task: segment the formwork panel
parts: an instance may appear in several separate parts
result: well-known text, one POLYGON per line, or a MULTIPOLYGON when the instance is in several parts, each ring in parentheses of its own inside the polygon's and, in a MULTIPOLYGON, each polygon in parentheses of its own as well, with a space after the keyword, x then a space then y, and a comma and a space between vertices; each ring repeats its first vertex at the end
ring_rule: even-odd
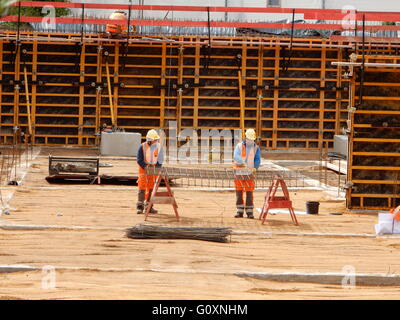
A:
MULTIPOLYGON (((352 117, 352 129, 350 135, 349 174, 348 179, 354 184, 347 190, 347 206, 351 209, 388 209, 400 205, 400 114, 399 93, 400 75, 395 68, 366 68, 361 99, 359 95, 361 82, 359 71, 354 83, 355 94, 354 101, 356 109, 352 117)), ((386 63, 390 63, 396 56, 383 57, 386 63)), ((374 62, 373 56, 366 56, 366 62, 374 62)))
MULTIPOLYGON (((193 128, 198 129, 221 128, 240 129, 242 120, 246 127, 255 127, 262 147, 272 149, 300 149, 319 150, 325 146, 332 147, 334 134, 339 132, 347 120, 348 92, 335 90, 348 84, 341 79, 339 67, 332 66, 330 62, 340 60, 344 54, 342 48, 312 48, 312 43, 327 44, 329 40, 312 40, 296 39, 292 41, 310 45, 310 47, 293 47, 291 51, 278 43, 267 46, 253 44, 255 39, 245 37, 242 45, 229 45, 230 38, 222 37, 228 44, 215 46, 208 50, 197 44, 184 45, 172 42, 148 43, 93 42, 83 43, 32 40, 22 43, 28 52, 23 58, 20 54, 14 55, 15 45, 5 40, 1 42, 1 111, 1 141, 11 141, 13 126, 19 126, 25 131, 27 127, 25 88, 15 90, 15 82, 21 80, 26 69, 34 123, 33 142, 38 145, 71 144, 82 146, 98 145, 97 135, 104 124, 111 125, 113 114, 117 126, 124 130, 145 133, 152 128, 168 128, 169 120, 177 121, 178 129, 193 128), (107 64, 110 78, 107 80, 107 64)), ((277 40, 273 38, 258 38, 256 42, 277 40)), ((172 37, 177 42, 184 37, 172 37)), ((380 94, 380 86, 375 92, 380 94)))

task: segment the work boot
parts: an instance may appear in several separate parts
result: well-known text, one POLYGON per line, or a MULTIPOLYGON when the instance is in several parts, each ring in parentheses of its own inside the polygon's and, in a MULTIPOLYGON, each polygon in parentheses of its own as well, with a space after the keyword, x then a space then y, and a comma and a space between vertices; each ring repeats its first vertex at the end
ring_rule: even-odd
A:
POLYGON ((144 203, 142 202, 137 202, 136 206, 137 212, 137 214, 143 214, 144 210, 144 203))
POLYGON ((237 213, 235 216, 235 218, 242 218, 244 213, 243 193, 241 190, 240 190, 236 190, 236 203, 237 213))
MULTIPOLYGON (((156 209, 155 210, 153 206, 152 206, 149 212, 151 214, 157 214, 158 212, 156 209)), ((150 203, 146 201, 145 204, 144 209, 145 213, 147 209, 150 204, 150 203)))
POLYGON ((146 190, 139 190, 138 195, 138 201, 136 205, 137 210, 137 214, 143 214, 144 209, 145 191, 146 190))
POLYGON ((246 212, 247 218, 252 219, 254 219, 253 210, 254 206, 246 206, 245 210, 246 212))
POLYGON ((254 207, 253 202, 253 192, 251 191, 247 191, 246 194, 246 204, 245 209, 247 217, 247 218, 252 219, 254 219, 253 211, 254 207))
POLYGON ((236 213, 235 218, 242 218, 244 213, 244 207, 245 209, 244 205, 237 205, 237 215, 236 213))

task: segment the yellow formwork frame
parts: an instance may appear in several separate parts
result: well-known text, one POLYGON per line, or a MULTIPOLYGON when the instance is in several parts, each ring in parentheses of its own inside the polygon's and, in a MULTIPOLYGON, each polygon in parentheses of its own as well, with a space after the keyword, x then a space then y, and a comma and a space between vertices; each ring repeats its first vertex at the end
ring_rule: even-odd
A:
POLYGON ((165 93, 166 77, 167 71, 166 67, 167 63, 167 56, 166 58, 167 52, 167 44, 163 42, 162 46, 161 59, 161 66, 160 83, 162 88, 160 90, 160 128, 164 128, 166 124, 165 121, 165 93))
MULTIPOLYGON (((269 84, 277 86, 281 83, 291 81, 307 81, 311 84, 320 85, 322 79, 310 75, 305 78, 284 76, 280 77, 280 47, 288 39, 260 38, 216 37, 215 41, 223 40, 227 43, 217 42, 213 49, 209 74, 202 72, 200 43, 205 37, 194 36, 192 37, 175 37, 176 43, 131 43, 129 48, 160 48, 149 53, 142 53, 138 50, 131 50, 127 57, 136 58, 136 62, 130 64, 127 71, 115 74, 119 67, 118 54, 114 54, 114 62, 109 61, 107 83, 113 77, 115 83, 124 82, 126 89, 122 95, 119 88, 108 86, 108 90, 113 92, 103 95, 108 100, 112 121, 117 122, 119 118, 129 119, 130 124, 124 125, 123 129, 144 131, 157 126, 164 127, 166 120, 173 120, 174 116, 166 113, 164 86, 161 90, 155 88, 153 84, 165 86, 167 78, 179 83, 195 83, 193 90, 185 90, 185 95, 168 98, 180 105, 182 109, 193 109, 193 115, 181 115, 181 128, 191 126, 200 129, 224 128, 245 130, 245 126, 254 125, 263 145, 267 143, 269 148, 285 149, 297 141, 309 143, 305 148, 317 150, 322 141, 329 140, 330 144, 332 139, 323 137, 320 132, 324 127, 324 123, 336 123, 333 130, 324 130, 333 134, 340 130, 340 117, 345 111, 336 99, 325 99, 325 106, 322 105, 319 98, 280 98, 281 88, 268 91, 257 89, 256 95, 250 94, 246 97, 246 83, 269 84), (183 63, 170 65, 172 70, 181 70, 180 74, 167 77, 167 48, 171 45, 178 48, 180 42, 193 40, 196 44, 184 46, 192 48, 193 52, 185 53, 183 63), (315 104, 320 103, 320 108, 281 108, 287 113, 302 111, 318 112, 319 117, 314 119, 313 116, 279 117, 279 102, 285 99, 293 104, 308 102, 315 104), (307 129, 279 127, 278 121, 320 122, 317 128, 307 129), (242 66, 239 93, 235 83, 238 79, 236 64, 220 64, 219 61, 235 61, 236 55, 229 49, 242 52, 242 66), (279 135, 282 131, 305 132, 313 132, 318 134, 318 139, 294 138, 285 138, 279 135), (336 112, 334 119, 328 119, 323 115, 325 111, 336 112), (135 103, 128 102, 120 104, 118 99, 136 99, 135 103), (183 106, 182 101, 193 101, 193 105, 183 106), (212 110, 221 110, 225 115, 208 112, 212 110), (234 39, 242 39, 242 44, 234 44, 234 39), (147 100, 159 100, 159 104, 148 103, 147 100), (328 107, 326 103, 335 104, 336 108, 328 107), (257 50, 259 55, 265 51, 264 57, 257 56, 257 50), (273 113, 264 117, 263 112, 273 113), (140 72, 130 72, 133 68, 140 72), (125 114, 121 114, 120 109, 124 109, 125 114), (259 99, 260 95, 265 93, 264 97, 259 99), (114 67, 114 77, 111 71, 114 67), (221 93, 213 94, 216 90, 221 93), (200 83, 204 84, 199 88, 200 83)), ((75 71, 58 73, 58 66, 66 67, 75 65, 71 60, 75 54, 72 50, 60 50, 55 45, 65 48, 75 45, 58 41, 55 36, 49 43, 38 39, 36 43, 41 45, 41 54, 65 58, 63 63, 53 61, 46 63, 55 69, 37 73, 39 78, 61 76, 65 78, 56 84, 48 82, 47 87, 67 87, 72 85, 67 78, 79 76, 81 80, 102 82, 102 68, 93 58, 100 55, 92 50, 86 50, 86 61, 82 65, 89 69, 97 68, 97 72, 87 71, 82 79, 75 71), (44 44, 49 44, 48 50, 44 44)), ((89 130, 99 130, 101 123, 101 109, 102 97, 98 92, 87 94, 81 88, 77 94, 61 93, 68 99, 73 98, 79 101, 79 110, 77 114, 67 111, 59 115, 62 117, 75 118, 79 126, 89 130), (86 123, 86 119, 95 119, 95 125, 86 123), (84 110, 96 110, 95 114, 88 114, 84 110)), ((48 127, 73 127, 73 125, 51 125, 51 118, 56 118, 55 114, 40 111, 38 118, 48 117, 47 124, 36 123, 34 112, 34 99, 38 97, 36 107, 51 106, 43 101, 43 97, 56 98, 60 93, 35 93, 36 85, 32 83, 31 104, 33 132, 36 124, 42 130, 48 127)), ((310 47, 294 48, 303 51, 322 51, 313 45, 324 45, 324 39, 294 39, 294 42, 299 42, 310 47)), ((81 145, 88 145, 89 138, 80 133, 75 136, 68 134, 62 134, 56 137, 65 139, 66 143, 81 145)), ((291 67, 290 70, 299 72, 312 70, 322 72, 323 62, 319 68, 291 67)), ((322 61, 305 54, 305 58, 293 57, 291 61, 322 61)), ((48 140, 56 135, 41 133, 38 138, 47 140, 39 144, 48 144, 48 140)), ((17 98, 13 101, 8 97, 2 105, 13 105, 17 103, 17 98)), ((88 47, 103 43, 93 37, 94 42, 84 44, 88 47)), ((326 65, 325 72, 337 72, 337 68, 330 68, 326 65)), ((292 88, 291 91, 311 91, 303 88, 292 88)), ((325 85, 330 81, 339 82, 336 75, 335 79, 325 79, 325 85)), ((2 90, 1 96, 10 96, 10 92, 2 90)), ((77 107, 69 104, 59 104, 65 108, 77 107)), ((179 53, 172 53, 172 59, 178 59, 179 53)), ((9 115, 0 111, 1 119, 9 115)), ((326 63, 338 60, 327 58, 326 63)), ((33 53, 33 62, 37 57, 38 53, 33 53)), ((14 114, 13 126, 17 120, 14 114)), ((111 50, 116 44, 111 42, 111 50)), ((326 41, 327 46, 332 42, 326 41)), ((342 93, 337 92, 336 97, 342 93)), ((50 139, 56 141, 61 139, 50 139)))
MULTIPOLYGON (((318 147, 319 149, 323 149, 324 145, 324 121, 325 99, 325 91, 321 89, 320 93, 319 116, 319 124, 318 143, 318 147)), ((322 48, 321 53, 321 70, 320 75, 321 79, 320 84, 321 87, 325 87, 326 83, 325 78, 326 80, 326 48, 322 48)))
POLYGON ((201 50, 200 49, 200 45, 196 45, 195 50, 195 58, 194 73, 195 79, 194 77, 194 82, 196 85, 194 89, 193 106, 194 110, 193 111, 193 126, 194 128, 198 128, 199 124, 198 120, 199 114, 199 91, 200 91, 198 86, 200 83, 200 54, 201 50))
MULTIPOLYGON (((14 118, 13 139, 13 144, 17 144, 16 134, 16 130, 19 129, 20 123, 19 118, 20 114, 19 110, 20 92, 20 87, 18 84, 14 86, 14 118)), ((18 51, 15 57, 14 63, 15 77, 15 81, 18 82, 20 81, 20 48, 18 48, 18 51)))
POLYGON ((257 87, 258 85, 257 94, 257 101, 256 122, 256 128, 257 136, 260 137, 262 136, 262 115, 263 99, 262 95, 263 91, 261 87, 263 84, 263 74, 264 52, 264 46, 260 46, 258 52, 258 72, 257 87))
MULTIPOLYGON (((1 67, 0 72, 0 98, 2 97, 3 89, 3 83, 2 85, 3 77, 3 68, 1 67)), ((2 133, 3 125, 3 119, 2 115, 3 111, 2 104, 0 104, 0 134, 2 133)), ((2 55, 3 49, 3 43, 4 42, 0 41, 0 66, 2 66, 3 66, 3 53, 2 55)), ((2 138, 0 135, 0 141, 1 143, 1 139, 5 145, 7 138, 8 137, 4 135, 2 138)))
MULTIPOLYGON (((85 91, 84 85, 80 85, 79 88, 79 109, 78 114, 79 112, 78 125, 78 144, 79 146, 83 146, 83 128, 84 122, 83 115, 85 91)), ((86 60, 85 62, 86 54, 86 44, 82 44, 80 58, 80 75, 79 79, 82 84, 85 80, 85 66, 86 60)))
MULTIPOLYGON (((115 84, 119 83, 119 59, 120 47, 119 43, 116 43, 115 47, 114 56, 114 67, 113 65, 114 73, 114 77, 113 79, 115 84)), ((113 116, 115 123, 116 128, 118 125, 118 104, 119 90, 119 86, 115 85, 114 87, 113 94, 113 116)))
MULTIPOLYGON (((272 149, 276 149, 277 147, 278 131, 278 112, 279 94, 279 90, 275 88, 273 91, 273 115, 272 136, 272 149)), ((280 61, 280 48, 278 45, 275 49, 274 66, 274 75, 273 79, 274 85, 275 87, 279 86, 280 61)))
POLYGON ((32 50, 32 76, 31 95, 32 99, 31 104, 31 112, 32 126, 32 130, 31 143, 33 144, 35 143, 36 125, 35 127, 36 121, 36 112, 37 104, 36 99, 37 87, 36 83, 38 79, 37 76, 37 65, 38 53, 37 55, 38 49, 38 42, 34 40, 32 50))
MULTIPOLYGON (((95 133, 101 134, 100 133, 101 122, 100 124, 101 117, 101 113, 102 93, 101 95, 102 87, 98 85, 96 86, 95 113, 95 133)), ((96 69, 97 71, 96 76, 96 80, 98 84, 102 83, 102 58, 103 54, 102 53, 103 49, 100 42, 98 42, 97 45, 97 61, 96 59, 97 64, 96 69)), ((100 143, 100 136, 96 135, 95 141, 95 145, 98 146, 100 143)))

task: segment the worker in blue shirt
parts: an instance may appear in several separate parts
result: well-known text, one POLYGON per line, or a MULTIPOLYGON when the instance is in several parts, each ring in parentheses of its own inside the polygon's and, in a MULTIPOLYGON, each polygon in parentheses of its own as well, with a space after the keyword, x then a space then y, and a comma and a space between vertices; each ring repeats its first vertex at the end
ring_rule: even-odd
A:
MULTIPOLYGON (((163 149, 159 141, 160 137, 156 131, 155 129, 149 130, 146 136, 146 142, 142 143, 138 150, 137 157, 137 162, 139 167, 138 186, 138 191, 137 214, 142 214, 146 209, 149 204, 150 197, 157 177, 156 175, 150 175, 146 173, 146 167, 151 166, 157 167, 161 167, 164 159, 163 149)), ((158 213, 154 208, 150 208, 150 213, 158 213)))
POLYGON ((236 145, 234 152, 234 168, 238 175, 235 181, 237 215, 236 213, 235 218, 242 218, 245 211, 248 218, 254 219, 253 211, 254 207, 254 201, 253 192, 255 188, 254 174, 259 167, 261 162, 260 149, 256 142, 256 134, 254 129, 248 129, 245 134, 246 138, 241 142, 236 145), (243 174, 239 176, 239 170, 241 173, 246 172, 248 173, 243 180, 243 174), (244 204, 244 191, 246 194, 246 201, 244 204))

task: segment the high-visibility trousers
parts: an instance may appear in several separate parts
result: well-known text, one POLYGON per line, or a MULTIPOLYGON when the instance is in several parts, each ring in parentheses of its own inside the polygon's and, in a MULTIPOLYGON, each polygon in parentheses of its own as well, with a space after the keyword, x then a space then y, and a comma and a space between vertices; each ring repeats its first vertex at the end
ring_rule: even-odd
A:
POLYGON ((113 33, 121 33, 122 31, 122 27, 120 25, 112 24, 107 24, 106 27, 106 32, 113 33))
POLYGON ((235 179, 234 182, 236 191, 243 191, 247 192, 254 191, 255 189, 255 184, 254 179, 247 180, 243 180, 235 179))
MULTIPOLYGON (((254 176, 251 177, 253 178, 247 179, 247 176, 246 179, 236 179, 234 180, 235 186, 236 191, 246 191, 244 192, 254 191, 255 189, 255 185, 254 176)), ((245 168, 240 166, 236 166, 235 164, 234 169, 237 170, 245 170, 245 168)))
POLYGON ((144 169, 140 166, 139 165, 138 185, 138 189, 141 190, 146 190, 146 199, 149 199, 149 193, 154 187, 155 182, 157 177, 157 175, 150 175, 146 174, 145 169, 144 169))

